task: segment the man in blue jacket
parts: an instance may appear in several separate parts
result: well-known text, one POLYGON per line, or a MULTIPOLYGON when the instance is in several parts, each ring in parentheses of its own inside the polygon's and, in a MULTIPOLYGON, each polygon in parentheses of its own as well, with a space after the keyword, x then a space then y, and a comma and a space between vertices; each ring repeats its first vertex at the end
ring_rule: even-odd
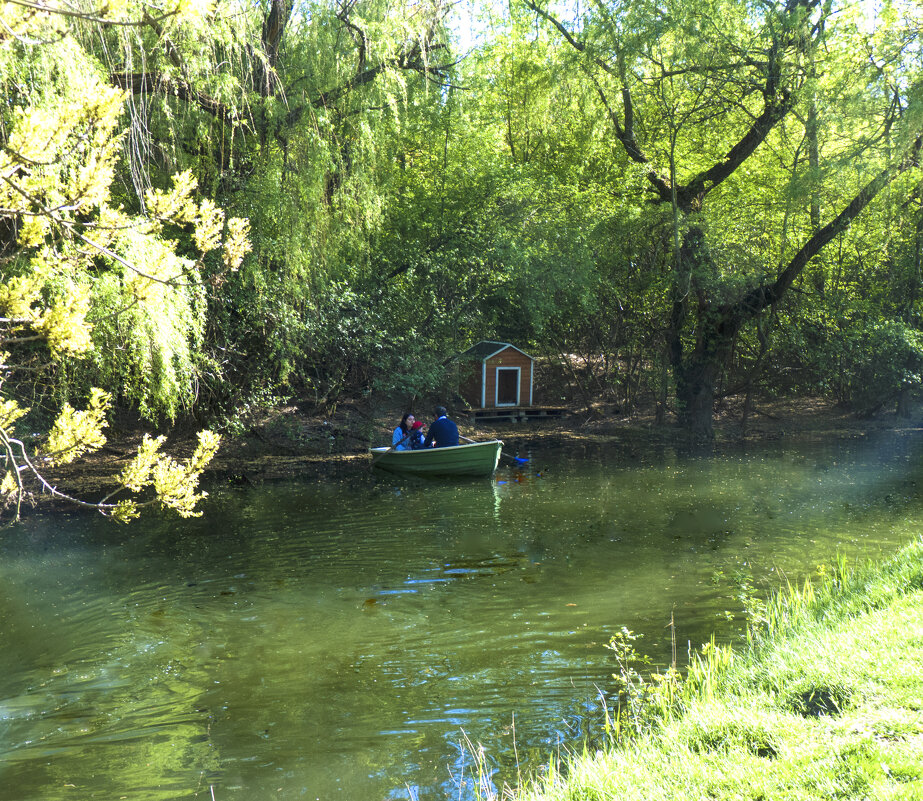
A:
POLYGON ((432 445, 438 447, 457 446, 459 443, 459 437, 457 425, 447 417, 447 411, 445 407, 441 406, 437 406, 434 411, 436 419, 429 427, 428 433, 424 443, 424 447, 429 447, 432 445))

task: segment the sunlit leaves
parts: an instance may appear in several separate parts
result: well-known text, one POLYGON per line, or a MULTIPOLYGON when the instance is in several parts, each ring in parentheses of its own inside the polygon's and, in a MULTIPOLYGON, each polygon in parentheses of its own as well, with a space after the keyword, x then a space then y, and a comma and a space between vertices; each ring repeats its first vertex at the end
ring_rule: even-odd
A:
POLYGON ((226 268, 231 271, 238 270, 246 254, 251 250, 249 225, 249 221, 239 218, 230 218, 227 226, 228 230, 224 245, 223 260, 226 268))
POLYGON ((18 486, 12 471, 7 470, 4 475, 2 481, 0 481, 0 505, 5 506, 14 498, 18 490, 18 486))
POLYGON ((36 331, 43 335, 53 356, 59 358, 65 355, 78 355, 92 348, 89 324, 86 319, 90 308, 90 295, 88 287, 74 284, 66 290, 64 297, 53 302, 35 322, 34 327, 36 331))
MULTIPOLYGON (((0 441, 13 471, 40 485, 54 496, 64 498, 86 507, 94 508, 120 522, 127 522, 137 516, 139 508, 155 503, 184 517, 197 516, 196 504, 207 495, 196 491, 200 475, 216 453, 220 443, 220 437, 209 430, 199 432, 197 446, 187 461, 180 462, 158 451, 165 437, 152 438, 145 435, 134 457, 118 477, 118 488, 98 504, 70 498, 48 483, 40 474, 21 441, 13 438, 10 433, 12 425, 28 412, 10 399, 0 399, 0 441), (109 503, 109 498, 125 491, 132 493, 132 497, 109 503), (151 488, 148 499, 140 497, 146 488, 151 488)), ((111 403, 111 396, 102 390, 93 388, 86 409, 79 410, 66 403, 51 428, 40 451, 41 463, 46 465, 67 464, 83 455, 99 449, 105 442, 106 413, 111 403)), ((18 506, 26 490, 12 471, 8 471, 0 484, 0 500, 4 505, 13 502, 18 506)))
POLYGON ((36 316, 32 306, 40 300, 42 281, 36 276, 14 276, 0 284, 0 312, 18 328, 21 324, 35 320, 36 316))
POLYGON ((145 204, 151 217, 163 220, 171 220, 184 223, 192 223, 196 218, 198 210, 192 196, 197 186, 197 182, 190 169, 172 175, 172 188, 168 191, 157 188, 151 188, 145 194, 145 204))
POLYGON ((16 401, 6 398, 0 398, 0 429, 7 430, 19 419, 28 413, 28 409, 20 407, 16 401))
POLYGON ((158 450, 165 440, 164 436, 153 438, 145 434, 133 460, 123 471, 119 477, 120 482, 127 488, 134 492, 138 492, 150 482, 150 475, 154 465, 159 456, 158 450))
POLYGON ((67 464, 87 452, 95 450, 105 444, 106 440, 102 430, 106 423, 105 415, 111 403, 111 395, 95 387, 91 393, 87 408, 83 410, 76 410, 70 404, 66 403, 48 435, 42 451, 46 459, 54 464, 67 464))
POLYGON ((76 82, 75 94, 65 97, 54 97, 48 105, 20 107, 14 110, 8 139, 0 154, 0 206, 5 214, 41 214, 53 221, 106 202, 113 177, 113 163, 120 145, 115 130, 124 97, 121 91, 101 83, 92 73, 87 73, 82 81, 76 82))
POLYGON ((207 493, 195 493, 200 472, 206 466, 217 451, 220 443, 220 436, 209 431, 201 431, 198 435, 198 444, 191 458, 183 463, 179 463, 168 457, 161 457, 153 466, 151 472, 151 480, 159 501, 163 506, 176 512, 182 517, 194 517, 202 514, 195 509, 197 502, 206 497, 207 493))
MULTIPOLYGON (((145 436, 134 458, 118 478, 122 485, 133 492, 138 493, 148 486, 153 486, 157 500, 160 504, 184 517, 198 516, 195 506, 208 493, 197 493, 196 488, 200 474, 216 453, 220 442, 220 436, 210 431, 201 431, 198 435, 198 444, 192 456, 185 462, 180 463, 168 456, 158 453, 165 437, 152 438, 145 436)), ((133 501, 120 501, 113 514, 119 521, 124 522, 136 515, 137 507, 133 501)))
POLYGON ((147 214, 129 214, 110 199, 116 161, 123 154, 122 118, 125 93, 100 81, 97 66, 73 37, 58 41, 24 44, 24 52, 0 63, 0 77, 15 80, 27 63, 32 67, 31 92, 14 96, 21 102, 9 109, 5 146, 0 149, 0 217, 9 220, 18 234, 19 251, 12 266, 0 273, 0 309, 7 317, 0 339, 13 347, 8 365, 15 367, 16 355, 36 361, 36 349, 16 350, 17 343, 43 338, 51 360, 88 353, 96 341, 95 362, 104 372, 88 379, 95 383, 118 376, 124 395, 137 398, 144 414, 172 416, 192 396, 194 379, 193 352, 204 325, 200 262, 176 255, 179 242, 164 238, 165 225, 185 227, 201 256, 223 245, 225 230, 229 232, 228 249, 222 256, 228 270, 237 268, 248 250, 246 220, 225 221, 224 214, 211 199, 195 199, 196 182, 190 170, 175 175, 170 189, 151 189, 146 196, 147 214), (65 74, 58 72, 50 52, 71 66, 65 74), (126 341, 137 346, 120 347, 126 341))

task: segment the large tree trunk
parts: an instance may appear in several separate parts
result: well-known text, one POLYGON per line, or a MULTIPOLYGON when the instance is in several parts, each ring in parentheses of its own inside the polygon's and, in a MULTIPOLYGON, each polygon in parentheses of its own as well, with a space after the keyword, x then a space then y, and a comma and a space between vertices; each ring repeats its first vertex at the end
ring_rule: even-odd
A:
POLYGON ((715 364, 701 363, 693 363, 682 369, 682 379, 677 381, 677 398, 680 424, 689 434, 698 439, 714 439, 713 418, 717 372, 715 364))
POLYGON ((911 386, 905 383, 902 386, 899 393, 896 406, 896 416, 901 419, 909 419, 911 416, 911 386))
POLYGON ((677 411, 680 425, 696 438, 713 439, 713 415, 715 386, 722 368, 722 356, 727 352, 725 331, 727 320, 722 318, 722 312, 712 313, 705 295, 696 291, 701 276, 711 274, 714 270, 705 240, 704 232, 697 226, 691 226, 684 234, 673 291, 673 308, 668 336, 670 361, 676 387, 677 411), (696 345, 688 354, 683 341, 684 328, 692 298, 697 295, 699 302, 696 311, 696 345))
POLYGON ((714 439, 713 421, 716 386, 729 360, 733 345, 740 328, 741 320, 729 306, 717 311, 706 320, 699 319, 698 323, 700 331, 695 349, 679 363, 674 363, 679 421, 689 434, 698 439, 714 439))

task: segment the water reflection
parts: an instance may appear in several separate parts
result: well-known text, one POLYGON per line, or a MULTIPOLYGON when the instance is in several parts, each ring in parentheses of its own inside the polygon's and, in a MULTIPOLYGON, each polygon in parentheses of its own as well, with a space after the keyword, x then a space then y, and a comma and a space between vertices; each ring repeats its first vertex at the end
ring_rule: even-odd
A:
POLYGON ((0 796, 1 801, 126 795, 134 799, 210 798, 213 787, 218 800, 288 798, 458 798, 476 777, 462 732, 486 749, 491 781, 508 781, 564 745, 597 734, 599 688, 607 688, 613 667, 603 644, 623 625, 643 634, 642 647, 658 662, 670 659, 669 619, 675 616, 678 642, 698 645, 714 632, 727 641, 738 633, 741 586, 807 574, 838 551, 876 556, 915 535, 923 514, 917 494, 918 436, 890 435, 867 441, 787 444, 750 454, 680 455, 671 450, 623 455, 588 447, 579 454, 536 453, 526 468, 500 471, 494 480, 424 481, 361 474, 350 485, 288 485, 214 492, 205 518, 193 521, 149 520, 126 530, 81 517, 29 522, 0 540, 0 796))

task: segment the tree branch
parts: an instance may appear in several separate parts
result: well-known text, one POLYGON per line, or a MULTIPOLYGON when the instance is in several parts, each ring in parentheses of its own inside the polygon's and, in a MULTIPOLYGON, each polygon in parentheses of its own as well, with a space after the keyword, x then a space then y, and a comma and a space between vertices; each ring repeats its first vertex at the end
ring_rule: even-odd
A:
POLYGON ((243 118, 237 111, 204 93, 196 90, 188 82, 164 77, 156 73, 141 72, 139 73, 111 73, 109 77, 110 83, 134 94, 155 93, 172 94, 184 101, 191 103, 220 120, 230 125, 240 122, 243 118))
POLYGON ((899 164, 886 168, 880 172, 860 190, 848 205, 829 223, 815 232, 795 255, 780 275, 770 284, 763 284, 751 290, 737 305, 737 315, 740 320, 751 318, 778 301, 789 288, 811 259, 819 253, 823 247, 848 227, 851 223, 875 197, 878 193, 899 175, 914 166, 919 166, 919 157, 923 144, 923 134, 915 140, 908 154, 899 164))
POLYGON ((695 176, 686 184, 677 188, 677 201, 680 208, 687 212, 700 207, 705 196, 727 178, 756 150, 776 124, 784 118, 793 105, 793 96, 786 92, 780 101, 767 103, 763 111, 740 140, 729 150, 722 161, 695 176))
POLYGON ((606 110, 615 131, 616 135, 630 159, 636 163, 645 165, 648 169, 646 175, 662 202, 670 202, 672 195, 672 190, 670 181, 659 173, 641 149, 634 138, 633 132, 628 129, 628 120, 633 120, 630 92, 623 88, 623 102, 627 103, 626 110, 626 126, 622 125, 617 113, 613 110, 603 89, 594 78, 594 82, 597 93, 606 110))
MULTIPOLYGON (((62 8, 58 6, 46 5, 39 3, 33 3, 26 0, 5 0, 11 4, 39 12, 78 19, 106 26, 131 27, 141 27, 149 24, 148 19, 136 20, 117 20, 91 13, 62 8)), ((171 11, 165 12, 153 19, 159 22, 176 15, 180 9, 179 5, 171 11)), ((100 10, 105 11, 109 6, 105 6, 100 10)))

